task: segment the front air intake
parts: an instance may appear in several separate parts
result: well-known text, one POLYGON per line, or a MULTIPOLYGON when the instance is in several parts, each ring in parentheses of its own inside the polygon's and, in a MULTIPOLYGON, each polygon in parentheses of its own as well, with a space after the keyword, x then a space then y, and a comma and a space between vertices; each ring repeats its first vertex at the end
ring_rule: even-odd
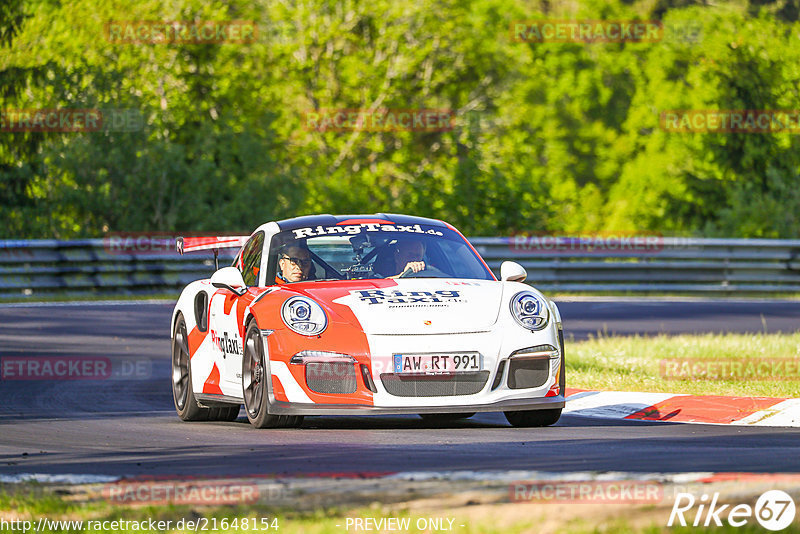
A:
POLYGON ((409 375, 385 373, 379 376, 387 392, 393 395, 403 397, 426 397, 470 395, 478 393, 483 389, 489 379, 489 371, 479 371, 437 375, 409 375))
POLYGON ((491 390, 495 390, 500 386, 505 368, 506 360, 504 360, 499 363, 494 380, 491 387, 491 390))
POLYGON ((356 373, 354 364, 348 361, 346 362, 309 362, 305 364, 306 370, 306 382, 310 390, 318 393, 335 394, 351 394, 356 392, 356 373))
POLYGON ((516 389, 535 388, 543 386, 549 377, 550 363, 550 358, 531 358, 517 359, 511 358, 510 362, 507 386, 511 389, 516 389))

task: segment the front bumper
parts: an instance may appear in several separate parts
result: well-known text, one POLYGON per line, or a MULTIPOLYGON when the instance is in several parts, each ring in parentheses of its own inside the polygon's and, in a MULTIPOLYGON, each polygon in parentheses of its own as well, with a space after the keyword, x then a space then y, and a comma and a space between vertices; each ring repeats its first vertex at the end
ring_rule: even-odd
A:
POLYGON ((278 415, 390 415, 442 413, 485 412, 560 409, 565 407, 565 396, 559 395, 555 396, 526 399, 516 399, 487 404, 473 404, 441 406, 385 407, 333 404, 321 404, 305 405, 276 401, 270 403, 269 412, 278 415))
POLYGON ((289 367, 296 365, 270 359, 271 373, 279 382, 287 398, 277 399, 269 386, 270 405, 269 411, 278 415, 414 414, 516 411, 564 408, 565 403, 563 349, 560 331, 555 326, 533 333, 521 329, 453 335, 401 336, 370 336, 370 347, 381 356, 371 356, 371 375, 373 390, 369 391, 367 383, 358 371, 363 365, 363 359, 356 364, 349 390, 357 389, 355 395, 312 395, 303 373, 291 373, 289 367), (389 392, 380 374, 390 370, 391 353, 397 350, 416 352, 476 351, 482 354, 488 379, 472 393, 442 395, 428 391, 427 395, 413 396, 389 392), (515 387, 510 377, 511 358, 523 348, 544 345, 558 348, 559 358, 548 363, 549 375, 538 387, 515 387))

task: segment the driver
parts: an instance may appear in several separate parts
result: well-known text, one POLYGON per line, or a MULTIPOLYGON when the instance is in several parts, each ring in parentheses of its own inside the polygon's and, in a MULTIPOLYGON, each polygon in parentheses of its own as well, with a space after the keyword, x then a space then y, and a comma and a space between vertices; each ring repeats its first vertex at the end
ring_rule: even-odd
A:
POLYGON ((310 253, 308 249, 304 247, 294 244, 284 246, 279 250, 278 257, 278 271, 276 279, 276 283, 280 284, 304 281, 308 279, 312 268, 312 262, 310 253))
POLYGON ((395 271, 397 274, 387 278, 398 278, 404 273, 409 270, 415 273, 419 272, 425 269, 426 265, 423 259, 425 252, 425 245, 421 240, 413 239, 400 239, 394 246, 394 253, 395 271))

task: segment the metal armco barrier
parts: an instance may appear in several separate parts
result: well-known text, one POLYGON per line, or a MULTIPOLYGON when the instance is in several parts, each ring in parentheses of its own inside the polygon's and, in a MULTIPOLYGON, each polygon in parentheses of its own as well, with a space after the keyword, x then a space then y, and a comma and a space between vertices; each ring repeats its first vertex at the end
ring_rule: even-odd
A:
MULTIPOLYGON (((129 240, 126 246, 112 239, 94 239, 63 241, 51 240, 0 240, 0 298, 31 298, 56 295, 126 295, 176 293, 191 281, 210 276, 214 269, 213 254, 203 253, 180 256, 175 249, 174 237, 150 240, 129 240)), ((232 259, 232 251, 222 250, 220 254, 220 264, 229 264, 232 259)))
POLYGON ((641 292, 678 293, 691 292, 714 293, 780 293, 800 291, 800 240, 679 238, 681 237, 640 236, 562 237, 542 236, 502 238, 470 238, 471 242, 493 270, 498 271, 503 260, 513 260, 524 266, 528 272, 527 282, 545 291, 584 292, 641 292))
MULTIPOLYGON (((800 292, 800 240, 663 238, 651 236, 610 238, 600 237, 518 237, 508 238, 470 238, 471 242, 497 275, 503 260, 517 261, 527 269, 529 283, 544 291, 581 292, 602 292, 715 293, 724 294, 800 292)), ((31 298, 54 295, 176 294, 188 282, 210 276, 213 270, 213 256, 205 253, 178 255, 174 248, 174 237, 136 243, 127 247, 108 239, 66 240, 0 240, 0 298, 31 298)), ((230 264, 233 251, 221 250, 220 265, 230 264)))

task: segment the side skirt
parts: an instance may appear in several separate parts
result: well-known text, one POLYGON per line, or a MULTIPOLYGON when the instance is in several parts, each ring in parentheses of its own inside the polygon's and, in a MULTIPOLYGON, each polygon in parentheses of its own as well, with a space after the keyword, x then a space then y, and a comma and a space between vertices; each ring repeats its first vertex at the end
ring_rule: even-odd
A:
POLYGON ((195 393, 195 397, 198 405, 201 407, 208 408, 235 405, 240 405, 244 403, 243 399, 226 395, 202 393, 195 393))

